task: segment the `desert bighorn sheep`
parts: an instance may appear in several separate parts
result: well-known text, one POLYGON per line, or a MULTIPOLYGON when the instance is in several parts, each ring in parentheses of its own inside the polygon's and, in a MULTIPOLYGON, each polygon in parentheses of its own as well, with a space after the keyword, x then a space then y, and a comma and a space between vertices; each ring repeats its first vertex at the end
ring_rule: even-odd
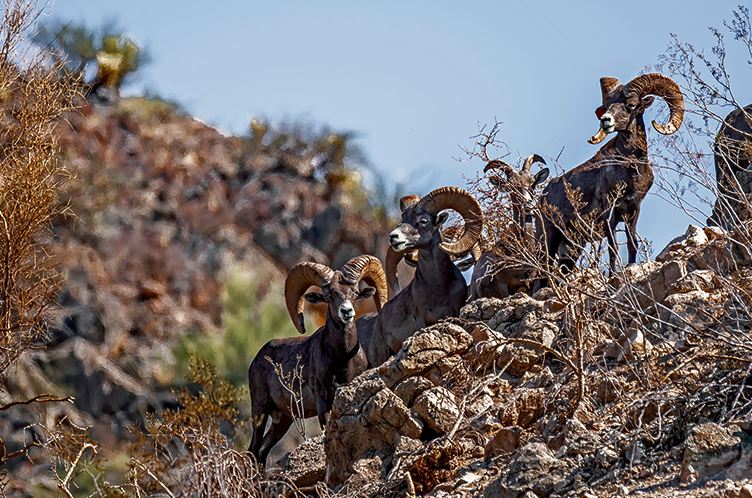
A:
POLYGON ((614 233, 617 223, 624 221, 626 228, 629 264, 635 263, 637 250, 636 226, 642 201, 653 183, 652 167, 648 160, 647 135, 642 113, 654 102, 653 95, 663 98, 668 104, 670 115, 667 125, 660 125, 653 120, 654 129, 663 134, 673 134, 683 122, 684 102, 681 91, 676 83, 664 75, 654 73, 638 76, 623 86, 617 78, 604 77, 600 81, 603 103, 595 112, 600 121, 600 130, 588 141, 594 144, 601 143, 610 132, 617 132, 616 136, 605 145, 588 161, 549 182, 542 195, 539 205, 552 207, 554 212, 544 213, 543 219, 547 252, 550 258, 559 257, 559 261, 571 270, 582 251, 582 240, 571 240, 572 235, 583 229, 581 220, 590 216, 601 225, 594 227, 598 235, 606 237, 609 245, 611 272, 615 270, 618 249, 614 233), (567 194, 567 189, 579 190, 581 207, 576 209, 567 194))
MULTIPOLYGON (((390 299, 398 295, 401 289, 399 282, 398 264, 403 260, 408 267, 416 268, 418 261, 418 250, 415 249, 398 252, 390 247, 387 250, 385 262, 385 269, 390 299)), ((462 273, 472 267, 481 255, 481 250, 479 244, 475 243, 469 252, 457 255, 450 254, 450 258, 462 273)), ((441 238, 443 242, 456 242, 464 233, 464 226, 456 225, 445 228, 441 232, 441 238)))
POLYGON ((748 197, 752 192, 752 169, 750 165, 752 158, 752 104, 743 108, 739 108, 728 114, 720 128, 714 146, 714 158, 718 197, 711 216, 708 220, 708 224, 729 228, 737 224, 742 219, 750 215, 741 212, 749 203, 748 197))
MULTIPOLYGON (((545 164, 545 160, 537 154, 531 154, 526 159, 520 172, 506 162, 499 160, 490 161, 484 169, 484 173, 498 169, 506 175, 506 179, 496 175, 489 176, 490 182, 498 188, 509 191, 512 211, 512 238, 532 246, 541 245, 540 237, 530 233, 529 227, 535 230, 536 224, 532 214, 535 203, 534 191, 536 187, 546 180, 549 174, 548 168, 542 168, 534 176, 531 172, 531 167, 536 161, 545 164)), ((516 265, 505 267, 505 260, 510 253, 503 241, 498 241, 492 250, 485 251, 477 258, 470 282, 470 301, 482 297, 492 297, 503 298, 520 291, 531 293, 536 290, 533 269, 516 265)))
POLYGON ((456 316, 466 299, 467 285, 460 271, 453 263, 450 254, 458 255, 468 252, 479 239, 483 224, 481 208, 477 200, 465 190, 455 187, 442 187, 422 197, 415 195, 403 197, 400 201, 402 221, 389 235, 391 248, 398 252, 414 249, 418 250, 417 268, 413 279, 401 292, 386 303, 376 319, 368 353, 370 365, 377 366, 401 348, 402 343, 416 331, 445 317, 456 316), (457 211, 464 219, 464 231, 456 242, 442 242, 440 227, 448 218, 447 208, 457 211))
POLYGON ((353 301, 373 296, 378 310, 386 302, 387 292, 385 275, 380 261, 373 256, 363 255, 350 260, 337 272, 324 265, 308 262, 300 263, 291 269, 285 283, 285 297, 288 311, 297 329, 301 334, 305 333, 303 317, 304 299, 312 303, 328 302, 327 322, 310 336, 270 340, 261 348, 249 366, 248 374, 251 402, 253 435, 249 450, 260 464, 264 464, 271 448, 280 440, 292 423, 294 416, 310 417, 317 415, 322 428, 326 423, 336 386, 350 380, 348 373, 349 364, 360 356, 360 362, 365 365, 365 359, 358 342, 353 301), (295 394, 299 396, 303 409, 303 414, 292 414, 291 394, 282 383, 275 369, 275 364, 287 376, 300 367, 301 392, 295 394), (304 294, 310 286, 318 286, 322 291, 304 294), (360 290, 358 285, 362 281, 371 286, 360 290), (270 416, 272 421, 269 430, 263 433, 270 416))

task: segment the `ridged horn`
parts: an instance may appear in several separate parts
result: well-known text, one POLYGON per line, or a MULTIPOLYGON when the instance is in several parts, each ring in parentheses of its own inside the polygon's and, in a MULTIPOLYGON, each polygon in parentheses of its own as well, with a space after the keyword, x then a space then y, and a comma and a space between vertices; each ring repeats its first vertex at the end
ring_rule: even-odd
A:
POLYGON ((470 250, 473 245, 479 240, 483 226, 482 210, 477 200, 468 192, 457 187, 442 187, 429 193, 421 199, 416 208, 425 210, 435 215, 446 209, 452 209, 459 213, 464 219, 464 234, 455 242, 442 242, 439 248, 450 254, 462 254, 470 250))
POLYGON ((599 128, 598 132, 589 139, 588 142, 592 144, 597 144, 601 142, 607 137, 607 133, 602 130, 604 129, 600 128, 599 128))
POLYGON ((399 202, 400 204, 400 210, 401 212, 415 205, 420 201, 421 197, 418 195, 406 195, 401 198, 399 202))
POLYGON ((530 172, 532 164, 539 162, 543 164, 546 164, 545 160, 540 156, 536 154, 530 154, 526 159, 523 165, 522 171, 526 172, 530 172))
POLYGON ((387 250, 385 261, 385 267, 386 279, 388 290, 388 294, 390 299, 397 295, 400 291, 398 276, 398 265, 406 251, 396 252, 390 245, 387 250))
POLYGON ((482 254, 482 250, 480 244, 481 243, 476 242, 473 246, 471 250, 471 253, 475 262, 477 262, 480 258, 482 254))
POLYGON ((457 240, 457 239, 461 237, 464 231, 464 227, 460 225, 454 225, 446 228, 442 231, 442 240, 446 242, 453 242, 457 240))
POLYGON ((602 95, 602 101, 604 106, 607 106, 609 96, 621 86, 621 83, 619 79, 614 77, 601 77, 600 80, 600 84, 602 95))
POLYGON ((290 271, 285 282, 285 298, 288 311, 293 322, 299 333, 305 334, 304 315, 304 293, 312 286, 322 287, 330 283, 334 274, 333 270, 325 265, 308 262, 303 262, 294 266, 290 271))
POLYGON ((377 311, 381 310, 382 306, 387 302, 389 296, 386 276, 382 264, 375 256, 369 255, 362 255, 351 259, 342 267, 341 272, 346 281, 350 283, 355 284, 362 280, 368 285, 374 287, 376 290, 373 297, 377 311))
POLYGON ((654 95, 660 97, 665 100, 669 107, 670 111, 670 117, 666 125, 660 125, 654 120, 652 123, 655 129, 661 134, 668 135, 677 131, 683 121, 684 109, 684 101, 682 93, 678 85, 670 78, 664 75, 657 73, 651 73, 638 76, 625 85, 624 90, 625 93, 633 92, 637 94, 640 99, 648 95, 654 95))

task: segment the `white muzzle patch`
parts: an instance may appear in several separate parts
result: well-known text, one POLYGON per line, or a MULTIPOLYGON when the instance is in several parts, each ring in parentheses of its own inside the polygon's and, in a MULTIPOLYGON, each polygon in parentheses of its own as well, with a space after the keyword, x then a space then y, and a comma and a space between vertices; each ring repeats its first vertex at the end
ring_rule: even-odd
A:
POLYGON ((401 230, 398 228, 389 233, 389 242, 393 249, 398 252, 404 249, 407 244, 407 240, 401 230))
POLYGON ((339 316, 342 322, 347 323, 352 322, 355 316, 355 312, 354 308, 349 301, 342 304, 339 309, 339 316))

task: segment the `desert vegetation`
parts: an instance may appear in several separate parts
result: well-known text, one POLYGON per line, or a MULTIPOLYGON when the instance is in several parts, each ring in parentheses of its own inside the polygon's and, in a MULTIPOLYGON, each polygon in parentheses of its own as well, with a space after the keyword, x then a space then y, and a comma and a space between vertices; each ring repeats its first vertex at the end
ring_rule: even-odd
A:
POLYGON ((375 193, 363 186, 364 156, 352 134, 299 123, 272 126, 262 119, 252 119, 247 136, 225 136, 166 102, 145 98, 120 98, 119 89, 146 60, 140 48, 108 31, 96 36, 79 26, 50 23, 36 39, 49 49, 78 54, 72 61, 34 48, 29 36, 42 10, 33 2, 6 0, 0 35, 0 98, 2 170, 0 174, 0 318, 0 492, 4 496, 213 496, 489 496, 752 496, 752 264, 749 212, 749 106, 737 100, 725 59, 727 37, 752 54, 749 11, 741 6, 715 35, 710 55, 677 39, 654 67, 625 81, 603 77, 594 144, 617 135, 578 168, 533 153, 515 165, 496 123, 481 128, 467 160, 478 173, 465 188, 446 186, 421 195, 376 181, 375 193), (647 191, 657 191, 695 219, 664 248, 654 252, 635 230, 647 191), (642 116, 658 96, 667 106, 649 134, 642 116), (322 430, 309 430, 304 418, 316 416, 322 430), (625 237, 628 257, 622 261, 618 240, 625 237), (475 265, 468 283, 461 271, 475 265), (412 272, 396 271, 403 259, 412 272))

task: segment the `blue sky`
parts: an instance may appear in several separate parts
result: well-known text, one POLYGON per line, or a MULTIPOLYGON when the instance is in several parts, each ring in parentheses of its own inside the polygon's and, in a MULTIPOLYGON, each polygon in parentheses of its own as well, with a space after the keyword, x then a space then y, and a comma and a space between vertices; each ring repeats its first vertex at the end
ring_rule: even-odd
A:
MULTIPOLYGON (((63 20, 83 20, 93 27, 114 17, 130 36, 148 47, 154 59, 134 88, 150 88, 185 105, 192 114, 222 129, 243 134, 254 116, 264 117, 273 123, 299 118, 331 126, 334 130, 359 132, 359 142, 373 165, 394 180, 416 182, 420 194, 443 185, 463 186, 484 167, 480 160, 457 162, 466 155, 460 147, 471 147, 479 125, 502 121, 498 137, 511 148, 510 163, 532 152, 557 158, 565 171, 592 157, 598 147, 585 142, 599 126, 593 112, 600 103, 599 77, 615 76, 626 82, 659 60, 676 32, 679 39, 710 50, 713 40, 707 28, 730 19, 738 1, 698 1, 564 2, 551 0, 519 2, 395 1, 366 2, 340 1, 238 1, 190 2, 166 0, 132 0, 117 2, 97 0, 57 0, 48 13, 63 20)), ((638 232, 653 243, 656 254, 673 237, 684 232, 690 219, 661 199, 655 186, 643 206, 638 232)), ((729 61, 742 104, 752 102, 752 88, 744 56, 729 61)), ((659 104, 645 114, 648 121, 656 117, 659 104)))

